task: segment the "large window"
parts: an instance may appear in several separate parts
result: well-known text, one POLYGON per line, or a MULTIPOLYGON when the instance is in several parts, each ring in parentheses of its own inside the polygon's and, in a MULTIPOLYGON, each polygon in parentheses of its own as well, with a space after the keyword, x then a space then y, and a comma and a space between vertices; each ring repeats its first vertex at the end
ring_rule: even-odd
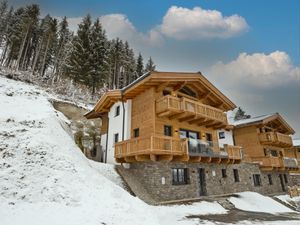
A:
POLYGON ((115 117, 119 116, 120 114, 120 106, 117 106, 115 109, 115 117))
POLYGON ((173 168, 172 171, 172 184, 175 185, 181 185, 188 184, 188 169, 186 168, 173 168))
POLYGON ((237 169, 233 169, 234 180, 235 182, 239 182, 240 181, 239 176, 238 170, 237 169))
POLYGON ((270 150, 271 156, 278 157, 278 152, 275 150, 270 150))
POLYGON ((253 178, 254 186, 261 186, 261 178, 259 174, 253 174, 253 178))
POLYGON ((172 136, 172 126, 166 125, 164 127, 164 135, 167 136, 172 136))

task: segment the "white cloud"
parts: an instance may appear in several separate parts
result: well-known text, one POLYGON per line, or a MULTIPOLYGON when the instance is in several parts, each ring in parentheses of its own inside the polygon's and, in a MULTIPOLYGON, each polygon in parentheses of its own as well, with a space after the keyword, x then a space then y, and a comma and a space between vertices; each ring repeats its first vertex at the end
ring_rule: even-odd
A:
POLYGON ((81 23, 83 19, 82 17, 70 17, 72 18, 67 18, 68 23, 69 27, 70 30, 74 32, 76 32, 78 28, 79 23, 81 23))
POLYGON ((219 79, 228 84, 237 85, 237 84, 241 86, 250 85, 263 88, 269 88, 286 84, 294 83, 295 84, 300 84, 300 68, 292 64, 292 63, 288 54, 280 51, 276 51, 269 54, 260 53, 256 53, 252 54, 242 53, 234 60, 228 63, 219 62, 210 68, 208 72, 209 76, 213 76, 215 79, 219 79))
POLYGON ((110 15, 105 15, 100 17, 100 20, 103 26, 106 31, 109 38, 114 38, 118 37, 124 40, 128 40, 130 42, 134 45, 149 45, 156 46, 161 44, 162 40, 160 33, 155 30, 151 30, 146 34, 143 33, 138 31, 125 15, 121 14, 108 14, 110 15))
POLYGON ((181 40, 187 39, 188 40, 208 38, 228 38, 239 35, 244 32, 248 29, 248 25, 244 18, 238 15, 232 15, 228 17, 223 16, 222 13, 216 10, 206 10, 199 7, 195 7, 191 9, 181 7, 173 6, 169 8, 169 9, 163 19, 162 23, 159 27, 161 32, 166 36, 181 40))

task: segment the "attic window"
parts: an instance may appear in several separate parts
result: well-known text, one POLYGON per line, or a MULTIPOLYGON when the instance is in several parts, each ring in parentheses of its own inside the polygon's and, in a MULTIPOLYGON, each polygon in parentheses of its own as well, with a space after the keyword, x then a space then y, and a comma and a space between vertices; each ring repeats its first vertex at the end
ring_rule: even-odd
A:
POLYGON ((184 94, 191 96, 195 98, 197 97, 197 95, 193 90, 192 91, 189 87, 185 86, 183 88, 178 91, 184 94))

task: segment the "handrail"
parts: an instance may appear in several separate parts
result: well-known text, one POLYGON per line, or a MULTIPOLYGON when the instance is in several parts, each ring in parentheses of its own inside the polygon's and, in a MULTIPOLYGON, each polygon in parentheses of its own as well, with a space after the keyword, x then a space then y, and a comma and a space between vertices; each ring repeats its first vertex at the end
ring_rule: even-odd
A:
POLYGON ((227 124, 227 118, 225 113, 221 110, 212 106, 206 105, 198 101, 189 99, 184 97, 180 98, 169 95, 166 95, 157 100, 156 101, 156 113, 162 113, 169 110, 174 110, 193 113, 200 116, 219 121, 227 124))

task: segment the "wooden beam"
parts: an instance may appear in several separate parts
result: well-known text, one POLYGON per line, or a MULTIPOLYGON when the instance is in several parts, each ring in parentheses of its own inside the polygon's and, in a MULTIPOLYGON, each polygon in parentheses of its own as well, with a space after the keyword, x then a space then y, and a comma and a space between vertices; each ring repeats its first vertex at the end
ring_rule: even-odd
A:
POLYGON ((148 161, 150 160, 150 156, 148 155, 135 155, 135 159, 137 162, 141 162, 148 161))
POLYGON ((221 122, 215 122, 214 124, 210 124, 206 125, 206 129, 207 128, 218 126, 224 124, 221 122))
POLYGON ((212 92, 207 92, 207 93, 199 97, 201 99, 199 100, 204 100, 208 98, 211 93, 212 92))
POLYGON ((196 119, 188 121, 190 123, 188 124, 193 124, 197 123, 204 122, 208 119, 205 118, 200 118, 196 119))
POLYGON ((169 82, 165 82, 161 84, 156 88, 156 91, 157 93, 162 91, 168 86, 169 82))
POLYGON ((179 90, 183 88, 187 83, 187 81, 183 81, 185 82, 182 82, 177 85, 173 88, 173 91, 177 92, 179 90))
POLYGON ((188 115, 185 117, 183 117, 177 120, 180 122, 183 122, 189 120, 196 117, 194 116, 196 115, 188 115))

